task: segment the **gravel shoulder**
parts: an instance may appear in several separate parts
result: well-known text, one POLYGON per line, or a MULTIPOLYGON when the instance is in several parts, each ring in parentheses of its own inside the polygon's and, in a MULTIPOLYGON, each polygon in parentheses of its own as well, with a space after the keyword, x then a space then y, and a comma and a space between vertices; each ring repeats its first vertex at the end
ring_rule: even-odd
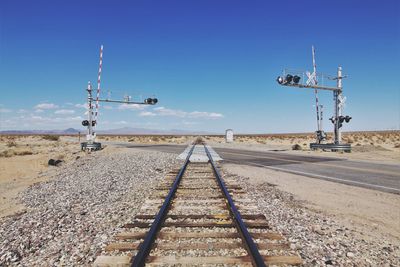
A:
POLYGON ((277 229, 289 236, 290 240, 299 251, 305 261, 306 265, 318 265, 331 264, 345 266, 400 266, 400 195, 386 193, 295 175, 257 167, 229 164, 223 164, 223 171, 228 177, 235 176, 249 192, 253 192, 254 201, 258 203, 260 209, 277 229))
POLYGON ((35 184, 19 194, 19 199, 26 208, 24 212, 0 219, 0 266, 49 266, 53 265, 74 266, 90 265, 109 239, 119 227, 128 222, 136 214, 144 200, 150 192, 150 188, 164 178, 166 173, 177 164, 174 155, 157 152, 143 151, 131 149, 120 149, 105 153, 95 153, 60 167, 54 174, 48 173, 42 174, 51 176, 49 181, 35 184))

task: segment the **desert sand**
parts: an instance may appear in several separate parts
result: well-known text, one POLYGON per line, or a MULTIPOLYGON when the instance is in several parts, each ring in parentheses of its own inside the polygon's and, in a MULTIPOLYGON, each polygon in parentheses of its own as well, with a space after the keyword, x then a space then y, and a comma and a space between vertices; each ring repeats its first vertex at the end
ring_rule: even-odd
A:
POLYGON ((22 191, 32 184, 48 180, 52 173, 58 167, 48 166, 49 159, 59 159, 66 163, 81 155, 78 144, 73 142, 66 141, 61 138, 58 140, 49 140, 40 136, 1 136, 0 147, 0 217, 11 215, 18 212, 22 212, 24 208, 17 200, 18 193, 22 191))
MULTIPOLYGON (((52 138, 41 136, 12 136, 2 135, 0 141, 0 217, 10 215, 23 210, 17 199, 18 193, 34 183, 47 181, 51 175, 51 171, 57 168, 47 165, 50 158, 63 160, 65 165, 78 157, 82 157, 87 154, 80 151, 78 136, 64 136, 52 138)), ((400 164, 400 132, 395 130, 390 132, 360 132, 343 134, 343 140, 352 143, 354 148, 352 153, 335 153, 319 151, 310 151, 307 144, 314 141, 313 134, 287 134, 265 135, 243 135, 235 136, 235 142, 226 144, 223 136, 208 135, 203 137, 212 147, 226 147, 265 151, 280 150, 290 153, 308 154, 315 156, 323 156, 347 158, 396 164, 400 164), (292 146, 300 143, 302 150, 293 151, 292 146)), ((97 138, 101 142, 125 142, 141 144, 190 144, 197 136, 149 135, 145 136, 136 135, 116 136, 108 135, 97 138)), ((112 153, 116 148, 109 146, 103 153, 112 153)), ((285 178, 293 175, 284 174, 285 178)), ((315 179, 309 182, 315 183, 315 179)))

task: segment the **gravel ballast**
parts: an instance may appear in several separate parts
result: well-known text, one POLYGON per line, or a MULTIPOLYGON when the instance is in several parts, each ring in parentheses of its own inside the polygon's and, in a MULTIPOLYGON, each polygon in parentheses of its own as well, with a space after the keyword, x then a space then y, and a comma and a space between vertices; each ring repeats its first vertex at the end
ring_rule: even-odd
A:
MULTIPOLYGON (((160 182, 172 168, 179 167, 183 163, 175 160, 176 155, 156 152, 125 149, 111 154, 101 152, 95 153, 59 168, 56 174, 50 181, 34 185, 19 195, 28 210, 24 213, 0 220, 0 266, 90 266, 113 236, 121 230, 121 226, 131 221, 151 192, 151 188, 160 182)), ((272 229, 281 233, 290 241, 291 250, 300 254, 306 266, 400 266, 400 252, 399 244, 393 244, 383 238, 379 240, 362 239, 362 233, 346 228, 329 216, 309 209, 293 198, 291 194, 281 191, 271 184, 252 184, 248 178, 225 173, 228 178, 237 181, 267 218, 272 229)))
POLYGON ((25 213, 2 219, 0 229, 0 266, 57 266, 62 265, 66 266, 89 265, 93 262, 96 256, 115 233, 119 227, 131 220, 147 197, 152 187, 165 177, 166 173, 180 164, 175 160, 175 155, 155 152, 132 150, 124 150, 111 154, 95 153, 71 163, 61 167, 57 173, 50 181, 34 185, 20 194, 21 201, 28 208, 25 213))
POLYGON ((385 266, 389 267, 400 266, 400 243, 392 243, 384 238, 373 240, 369 240, 363 237, 363 233, 357 231, 343 226, 333 218, 325 214, 309 209, 301 202, 295 199, 292 194, 284 192, 278 189, 273 185, 267 183, 255 184, 251 183, 249 178, 243 177, 224 171, 224 176, 235 179, 251 197, 260 209, 260 213, 264 214, 272 227, 272 230, 277 231, 286 236, 291 244, 291 249, 298 252, 304 260, 304 266, 385 266))

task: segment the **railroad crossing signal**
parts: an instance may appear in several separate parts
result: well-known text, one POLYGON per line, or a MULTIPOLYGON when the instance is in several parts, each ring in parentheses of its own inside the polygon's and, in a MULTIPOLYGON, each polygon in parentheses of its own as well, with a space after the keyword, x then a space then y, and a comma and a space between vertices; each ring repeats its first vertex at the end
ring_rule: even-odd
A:
POLYGON ((339 130, 342 126, 344 121, 347 123, 351 120, 351 116, 342 116, 342 111, 346 99, 342 94, 342 79, 346 77, 342 75, 342 69, 339 65, 336 77, 332 78, 316 72, 315 53, 314 47, 312 47, 313 67, 313 72, 305 71, 307 72, 295 72, 297 71, 288 72, 285 70, 282 76, 278 76, 276 80, 280 85, 293 87, 314 89, 315 93, 316 101, 317 125, 316 138, 317 136, 317 144, 310 144, 311 149, 313 145, 318 145, 318 148, 325 148, 335 151, 342 148, 346 151, 350 151, 351 147, 349 144, 341 144, 341 135, 339 130), (330 119, 334 125, 334 144, 320 144, 325 139, 326 135, 322 129, 322 111, 319 110, 320 106, 318 102, 318 90, 327 90, 333 92, 334 100, 334 116, 330 119), (322 79, 334 80, 338 81, 336 87, 322 85, 318 84, 318 76, 322 79), (305 80, 304 77, 308 77, 306 82, 300 82, 305 80))
POLYGON ((145 105, 154 105, 159 102, 157 98, 148 98, 143 101, 136 102, 131 100, 131 96, 124 95, 123 100, 111 100, 108 92, 108 97, 105 99, 100 99, 100 85, 102 69, 103 45, 101 45, 100 52, 100 59, 98 76, 97 85, 97 94, 95 100, 92 95, 93 90, 90 82, 88 82, 87 92, 88 92, 87 100, 88 112, 88 119, 82 121, 82 125, 88 127, 88 133, 86 137, 87 141, 82 143, 81 144, 81 150, 97 150, 101 149, 101 143, 96 142, 96 137, 95 128, 98 124, 97 120, 99 107, 99 102, 118 103, 128 104, 145 105), (94 107, 93 103, 95 103, 95 111, 94 107))

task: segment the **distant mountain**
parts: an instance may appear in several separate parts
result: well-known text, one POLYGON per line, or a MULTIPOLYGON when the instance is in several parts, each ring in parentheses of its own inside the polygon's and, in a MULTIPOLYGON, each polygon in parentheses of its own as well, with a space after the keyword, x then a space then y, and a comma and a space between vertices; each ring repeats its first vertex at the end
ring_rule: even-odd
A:
POLYGON ((10 130, 0 131, 0 134, 54 134, 61 135, 65 134, 66 135, 77 134, 82 131, 72 128, 67 128, 69 129, 61 130, 10 130))
POLYGON ((69 128, 63 131, 65 133, 72 134, 76 134, 80 132, 81 131, 73 128, 69 128))
MULTIPOLYGON (((216 133, 201 131, 192 131, 175 129, 167 130, 148 129, 144 128, 139 128, 123 127, 123 128, 104 130, 100 130, 96 131, 97 134, 122 135, 153 135, 151 134, 158 135, 211 135, 216 133)), ((78 134, 79 132, 83 133, 87 132, 84 129, 80 130, 72 128, 69 128, 64 130, 10 130, 0 131, 0 134, 26 134, 24 135, 31 134, 48 134, 67 135, 71 135, 78 134)))
POLYGON ((165 130, 150 129, 142 128, 138 128, 124 127, 122 128, 106 130, 100 130, 96 132, 99 134, 105 134, 122 135, 126 135, 133 134, 140 135, 153 134, 158 135, 156 134, 173 135, 185 135, 214 134, 210 132, 200 131, 192 131, 175 129, 165 130))

